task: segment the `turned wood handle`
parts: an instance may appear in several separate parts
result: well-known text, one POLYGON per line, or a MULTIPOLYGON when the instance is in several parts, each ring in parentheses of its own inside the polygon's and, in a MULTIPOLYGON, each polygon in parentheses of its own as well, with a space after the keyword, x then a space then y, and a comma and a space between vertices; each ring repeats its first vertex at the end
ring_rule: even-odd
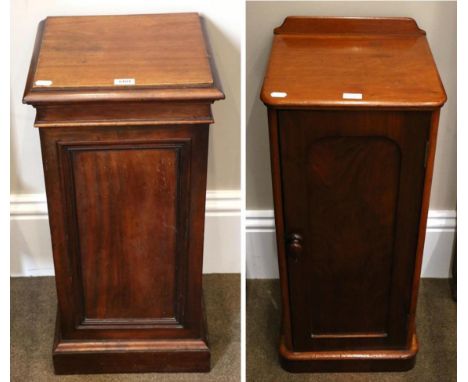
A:
POLYGON ((293 260, 297 261, 302 252, 303 248, 303 240, 302 236, 296 233, 292 233, 294 234, 290 234, 287 238, 287 252, 288 256, 292 258, 293 260))

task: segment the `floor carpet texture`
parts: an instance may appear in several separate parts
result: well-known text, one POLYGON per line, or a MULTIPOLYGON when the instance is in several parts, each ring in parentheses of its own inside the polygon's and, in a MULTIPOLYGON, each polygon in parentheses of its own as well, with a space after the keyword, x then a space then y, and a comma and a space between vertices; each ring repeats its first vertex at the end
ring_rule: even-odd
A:
POLYGON ((448 279, 423 279, 421 283, 418 305, 417 318, 417 331, 420 347, 416 362, 415 368, 407 372, 363 373, 332 373, 294 374, 286 372, 279 365, 278 350, 280 323, 280 292, 278 280, 247 280, 247 380, 256 382, 271 381, 291 382, 295 381, 308 382, 411 382, 447 382, 456 381, 456 303, 452 300, 448 279))
POLYGON ((212 369, 210 373, 170 373, 118 374, 54 376, 52 358, 52 345, 54 333, 56 306, 56 295, 53 277, 11 278, 11 381, 26 382, 58 381, 75 382, 83 381, 96 382, 126 381, 131 382, 162 381, 166 382, 187 381, 193 382, 202 381, 213 381, 226 382, 240 381, 240 275, 224 275, 205 275, 203 280, 204 284, 204 294, 208 324, 208 337, 211 350, 211 363, 212 369))

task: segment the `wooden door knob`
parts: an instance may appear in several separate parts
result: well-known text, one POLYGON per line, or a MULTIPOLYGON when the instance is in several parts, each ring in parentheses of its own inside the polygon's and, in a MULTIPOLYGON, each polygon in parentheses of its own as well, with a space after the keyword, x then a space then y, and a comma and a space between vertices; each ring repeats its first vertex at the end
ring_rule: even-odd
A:
POLYGON ((287 238, 287 253, 293 260, 297 261, 303 250, 303 239, 301 235, 296 233, 292 233, 294 234, 290 234, 287 238))

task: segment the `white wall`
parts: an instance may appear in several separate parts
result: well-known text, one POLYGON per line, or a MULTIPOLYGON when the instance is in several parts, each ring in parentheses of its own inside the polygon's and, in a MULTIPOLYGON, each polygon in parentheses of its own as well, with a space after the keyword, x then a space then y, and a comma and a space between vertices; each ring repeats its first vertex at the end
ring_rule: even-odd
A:
POLYGON ((244 7, 241 1, 227 2, 195 0, 181 1, 160 0, 156 1, 138 0, 44 0, 38 1, 16 0, 11 2, 11 198, 11 274, 19 275, 50 274, 53 270, 47 216, 45 212, 43 175, 38 132, 33 126, 35 112, 33 108, 21 102, 33 47, 38 23, 47 16, 160 13, 183 12, 197 12, 203 17, 226 99, 215 103, 213 109, 215 123, 210 129, 208 172, 208 205, 212 206, 207 214, 204 272, 240 272, 240 193, 240 39, 241 31, 239 26, 244 15, 244 7), (228 242, 230 246, 222 245, 219 234, 228 242))

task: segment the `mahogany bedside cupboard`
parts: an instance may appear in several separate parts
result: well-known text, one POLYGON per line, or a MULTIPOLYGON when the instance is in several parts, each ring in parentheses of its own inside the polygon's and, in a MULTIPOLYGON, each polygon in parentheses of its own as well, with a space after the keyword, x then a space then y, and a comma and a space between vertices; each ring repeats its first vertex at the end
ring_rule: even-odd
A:
POLYGON ((224 97, 215 80, 199 14, 162 14, 156 15, 62 17, 48 17, 40 25, 23 101, 34 106, 37 112, 35 124, 40 134, 58 298, 58 312, 53 354, 56 374, 130 372, 189 372, 210 370, 210 352, 206 341, 202 295, 202 265, 209 123, 213 123, 211 103, 224 97))
POLYGON ((447 99, 425 36, 414 20, 405 18, 339 18, 287 17, 281 27, 276 28, 268 67, 260 97, 268 108, 277 243, 282 295, 282 324, 280 356, 284 369, 294 372, 407 370, 413 366, 418 348, 415 330, 415 315, 440 109, 447 99))

